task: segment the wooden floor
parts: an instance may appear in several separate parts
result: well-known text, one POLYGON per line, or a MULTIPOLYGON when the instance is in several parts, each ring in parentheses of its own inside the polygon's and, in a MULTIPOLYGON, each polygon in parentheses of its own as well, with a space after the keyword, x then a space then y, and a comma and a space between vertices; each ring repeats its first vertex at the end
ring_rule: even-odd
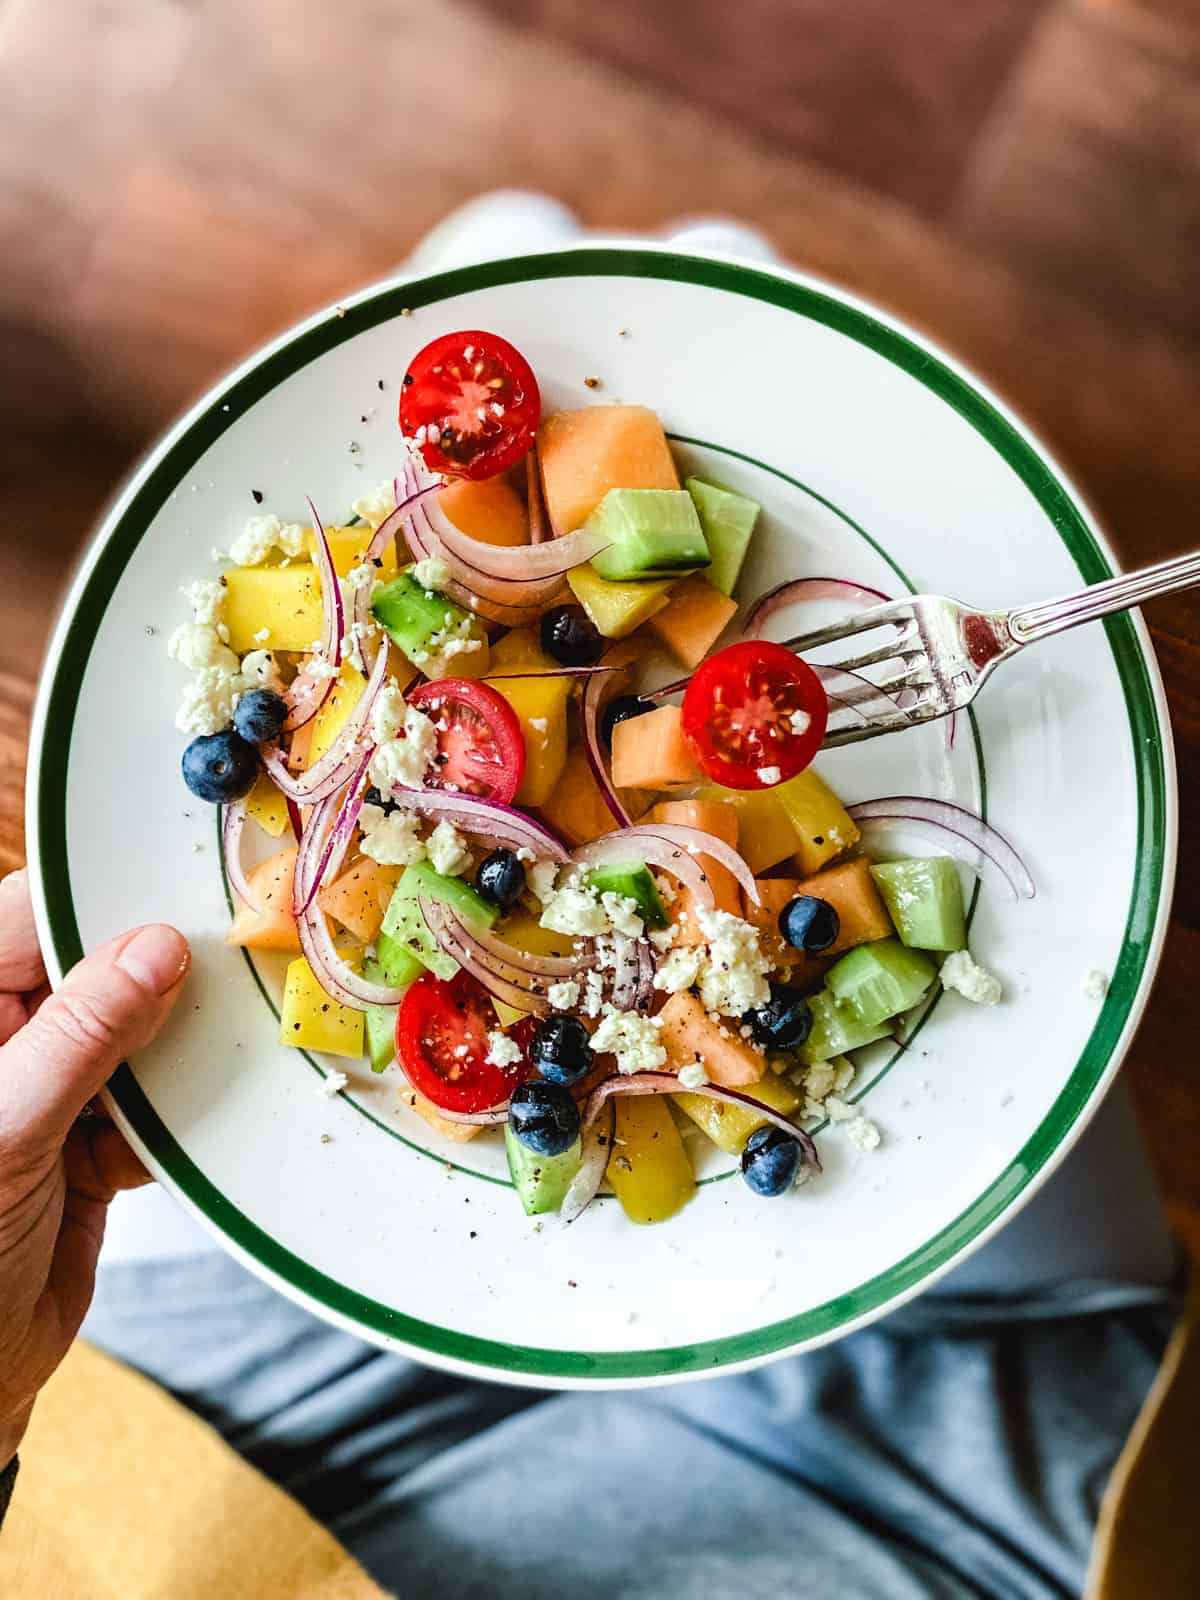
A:
MULTIPOLYGON (((649 228, 685 213, 731 213, 766 228, 793 259, 897 309, 976 365, 1047 438, 1082 485, 1129 563, 1200 544, 1200 0, 628 0, 0 0, 0 866, 21 860, 21 768, 31 691, 55 598, 101 506, 156 431, 236 356, 305 311, 392 267, 448 208, 495 185, 547 188, 595 225, 649 228)), ((1182 856, 1171 939, 1129 1072, 1178 1223, 1200 1247, 1200 1075, 1190 1009, 1200 968, 1200 607, 1187 596, 1157 603, 1149 617, 1173 704, 1182 796, 1182 856)))

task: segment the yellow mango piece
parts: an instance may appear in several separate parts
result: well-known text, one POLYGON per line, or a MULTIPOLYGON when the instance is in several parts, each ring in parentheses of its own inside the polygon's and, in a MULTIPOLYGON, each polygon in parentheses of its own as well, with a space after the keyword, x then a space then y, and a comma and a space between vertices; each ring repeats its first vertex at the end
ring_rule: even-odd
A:
POLYGON ((600 577, 588 562, 567 573, 567 581, 575 596, 604 638, 621 639, 669 605, 671 588, 680 580, 668 578, 615 582, 600 577))
POLYGON ((306 764, 312 767, 334 744, 366 687, 366 678, 348 661, 344 661, 340 669, 339 678, 313 721, 313 731, 306 764))
POLYGON ((536 916, 519 906, 504 917, 496 929, 496 935, 522 952, 539 956, 571 956, 574 951, 574 940, 571 936, 542 927, 536 916))
MULTIPOLYGON (((347 526, 326 527, 325 531, 335 569, 341 578, 347 577, 350 571, 362 564, 374 531, 365 521, 347 526)), ((386 581, 395 576, 398 569, 397 555, 394 541, 389 541, 380 559, 383 564, 377 569, 379 581, 386 581)), ((310 551, 314 550, 315 535, 310 528, 306 545, 310 551)))
POLYGON ((796 866, 802 874, 812 874, 859 842, 860 831, 837 797, 816 771, 810 767, 774 790, 791 819, 798 841, 793 857, 796 866))
MULTIPOLYGON (((766 1123, 766 1117, 747 1109, 689 1092, 682 1092, 673 1096, 676 1103, 702 1130, 713 1143, 728 1154, 739 1155, 751 1133, 766 1123)), ((785 1116, 792 1116, 802 1104, 803 1094, 791 1081, 769 1074, 745 1092, 785 1116)))
POLYGON ((289 820, 284 796, 265 770, 259 776, 247 799, 247 815, 269 835, 278 838, 287 830, 289 820))
POLYGON ((367 945, 379 935, 384 914, 403 869, 397 866, 385 866, 364 855, 333 882, 319 892, 318 901, 323 910, 333 917, 355 937, 367 945))
POLYGON ((501 1027, 506 1029, 524 1018, 528 1013, 519 1010, 498 999, 493 998, 493 1004, 501 1027))
MULTIPOLYGON (((305 958, 301 957, 288 965, 281 1011, 280 1042, 288 1046, 353 1058, 362 1058, 365 1048, 365 1013, 335 1001, 324 991, 305 958)), ((353 953, 342 951, 343 960, 353 961, 353 953)))
POLYGON ((567 751, 567 726, 566 707, 572 688, 572 680, 564 677, 512 678, 497 677, 486 680, 506 699, 518 717, 525 745, 526 761, 524 776, 514 802, 520 806, 541 805, 557 784, 564 767, 567 751))
MULTIPOLYGON (((508 672, 531 671, 557 672, 560 665, 542 649, 537 631, 531 628, 514 628, 501 636, 490 651, 493 670, 503 670, 508 672)), ((569 685, 570 680, 562 680, 569 685)))
POLYGON ((758 876, 777 863, 792 855, 800 843, 791 817, 779 798, 783 785, 767 790, 736 790, 713 784, 697 790, 696 799, 725 802, 737 812, 739 824, 739 849, 753 874, 758 876))
POLYGON ((224 574, 227 591, 225 614, 232 649, 241 654, 261 648, 277 651, 309 651, 322 636, 324 626, 320 582, 315 567, 305 562, 294 562, 288 566, 232 567, 224 574), (265 628, 266 638, 257 637, 265 628))
POLYGON ((694 1194, 696 1186, 691 1164, 664 1096, 619 1096, 614 1098, 615 1118, 613 1151, 605 1173, 629 1220, 640 1225, 661 1222, 676 1214, 694 1194))

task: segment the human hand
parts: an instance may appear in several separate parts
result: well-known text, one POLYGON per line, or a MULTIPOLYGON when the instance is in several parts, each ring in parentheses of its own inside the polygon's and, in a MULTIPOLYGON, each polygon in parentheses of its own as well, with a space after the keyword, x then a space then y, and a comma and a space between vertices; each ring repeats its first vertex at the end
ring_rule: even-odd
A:
POLYGON ((147 1173, 112 1124, 101 1117, 76 1120, 126 1055, 143 1047, 161 1028, 177 999, 191 960, 184 936, 163 924, 144 927, 111 940, 76 966, 56 993, 48 993, 25 874, 23 870, 0 881, 0 1471, 17 1450, 37 1394, 67 1353, 90 1303, 108 1204, 117 1192, 149 1181, 147 1173))

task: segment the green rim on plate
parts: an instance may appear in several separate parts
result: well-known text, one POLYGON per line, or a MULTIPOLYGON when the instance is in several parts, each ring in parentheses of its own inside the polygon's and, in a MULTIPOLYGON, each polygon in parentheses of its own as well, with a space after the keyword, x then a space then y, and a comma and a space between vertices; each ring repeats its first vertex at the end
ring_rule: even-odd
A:
MULTIPOLYGON (((1047 462, 995 405, 927 347, 861 308, 807 282, 723 260, 629 247, 585 249, 485 263, 379 289, 274 346, 217 392, 145 466, 96 559, 60 640, 43 701, 41 765, 32 776, 43 897, 56 961, 63 972, 83 956, 72 894, 67 848, 66 789, 74 715, 93 641, 125 567, 170 491, 220 436, 279 382, 343 342, 402 313, 458 295, 518 282, 585 276, 673 280, 766 302, 835 330, 890 361, 950 405, 1007 462, 1046 513, 1086 583, 1111 576, 1111 568, 1082 514, 1047 462)), ((535 1378, 603 1381, 671 1378, 759 1360, 799 1344, 828 1336, 876 1311, 946 1265, 1002 1214, 1062 1145, 1110 1066, 1151 961, 1168 854, 1168 784, 1151 675, 1133 620, 1122 614, 1103 623, 1127 706, 1136 775, 1138 814, 1135 869, 1122 950, 1094 1028, 1065 1085, 1040 1125, 1007 1168, 977 1200, 917 1251, 857 1288, 804 1313, 735 1335, 694 1344, 623 1352, 579 1352, 513 1345, 456 1332, 394 1310, 321 1273, 280 1245, 229 1202, 198 1169, 166 1129, 127 1065, 110 1082, 113 1099, 147 1154, 170 1185, 241 1253, 293 1294, 360 1328, 447 1361, 535 1378)))

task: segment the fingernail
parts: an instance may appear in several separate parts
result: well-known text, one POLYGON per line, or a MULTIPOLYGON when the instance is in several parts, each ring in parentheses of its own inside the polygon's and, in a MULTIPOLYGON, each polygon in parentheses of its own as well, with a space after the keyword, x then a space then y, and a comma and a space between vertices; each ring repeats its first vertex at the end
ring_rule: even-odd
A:
POLYGON ((138 931, 116 958, 116 963, 143 987, 158 995, 163 995, 176 985, 186 972, 190 963, 190 952, 186 940, 178 931, 168 925, 151 925, 138 931))

